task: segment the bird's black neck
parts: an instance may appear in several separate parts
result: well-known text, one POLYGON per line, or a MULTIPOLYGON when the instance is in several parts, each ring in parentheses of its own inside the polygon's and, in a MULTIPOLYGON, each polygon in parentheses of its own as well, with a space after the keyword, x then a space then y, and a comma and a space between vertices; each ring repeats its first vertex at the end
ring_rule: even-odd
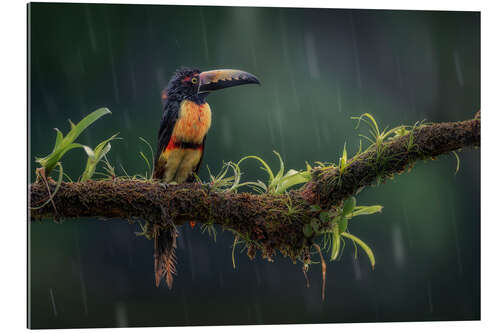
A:
POLYGON ((169 100, 180 102, 184 100, 188 100, 194 102, 199 105, 203 105, 206 101, 205 100, 208 94, 209 93, 204 93, 194 94, 188 95, 181 92, 174 92, 170 94, 169 95, 169 100))

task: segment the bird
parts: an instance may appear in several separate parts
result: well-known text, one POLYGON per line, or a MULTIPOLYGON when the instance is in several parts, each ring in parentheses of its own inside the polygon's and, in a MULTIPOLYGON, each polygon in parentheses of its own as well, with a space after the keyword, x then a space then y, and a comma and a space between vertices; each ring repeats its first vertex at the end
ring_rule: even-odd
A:
MULTIPOLYGON (((206 137, 212 122, 212 111, 206 99, 210 92, 222 89, 247 84, 260 84, 259 79, 254 75, 241 70, 223 69, 204 71, 194 68, 184 67, 174 72, 167 86, 161 93, 162 107, 162 117, 158 135, 158 140, 153 173, 153 178, 164 184, 178 184, 194 181, 199 170, 205 149, 206 137)), ((175 252, 178 234, 174 225, 162 228, 156 224, 153 230, 154 244, 154 258, 155 280, 156 288, 164 278, 168 288, 172 290, 173 276, 176 272, 176 261, 175 252)))

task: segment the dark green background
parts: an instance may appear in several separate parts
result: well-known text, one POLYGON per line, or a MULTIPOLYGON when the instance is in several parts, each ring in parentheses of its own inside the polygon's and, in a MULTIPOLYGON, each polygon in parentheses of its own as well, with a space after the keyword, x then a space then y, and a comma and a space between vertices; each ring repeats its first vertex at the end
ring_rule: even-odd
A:
MULTIPOLYGON (((34 158, 49 154, 55 139, 54 126, 68 132, 68 118, 76 122, 92 110, 105 106, 113 112, 93 125, 77 141, 92 147, 118 131, 124 140, 113 142, 109 158, 117 166, 122 165, 132 174, 146 171, 138 151, 148 152, 137 137, 142 136, 154 144, 161 114, 160 93, 174 70, 184 64, 202 69, 235 68, 249 71, 261 78, 262 86, 244 86, 217 92, 209 97, 214 117, 200 177, 207 179, 206 165, 218 171, 223 161, 236 161, 244 155, 258 154, 278 167, 272 151, 280 151, 288 168, 303 169, 305 161, 337 161, 345 140, 351 156, 360 142, 352 116, 370 111, 382 126, 469 119, 480 107, 480 15, 476 12, 443 12, 209 7, 129 5, 33 4, 29 6, 30 29, 30 177, 34 177, 34 158)), ((450 155, 433 162, 419 162, 411 173, 396 177, 380 187, 365 189, 358 197, 359 204, 382 204, 383 214, 353 219, 349 230, 372 246, 378 263, 372 272, 364 254, 356 262, 349 242, 339 262, 328 264, 325 302, 321 301, 321 267, 313 267, 310 274, 311 287, 306 289, 301 267, 277 256, 273 264, 259 258, 252 262, 243 254, 236 254, 237 269, 233 270, 231 260, 232 234, 219 232, 216 244, 196 229, 182 227, 178 253, 178 272, 173 291, 154 287, 152 243, 133 234, 139 226, 116 220, 81 219, 55 224, 50 221, 30 224, 30 321, 33 328, 296 323, 479 319, 480 216, 479 150, 461 152, 461 171, 455 176, 455 158, 450 155)), ((83 150, 73 150, 63 157, 64 171, 75 180, 81 174, 86 157, 83 150)), ((250 161, 243 166, 246 179, 266 178, 257 165, 250 161)))

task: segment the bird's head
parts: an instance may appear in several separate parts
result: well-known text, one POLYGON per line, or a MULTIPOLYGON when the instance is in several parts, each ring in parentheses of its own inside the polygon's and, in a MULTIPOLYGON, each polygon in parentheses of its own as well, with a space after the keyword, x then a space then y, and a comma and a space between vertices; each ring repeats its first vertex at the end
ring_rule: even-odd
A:
POLYGON ((162 94, 162 98, 165 102, 167 97, 170 98, 175 96, 178 100, 189 99, 198 102, 202 102, 209 93, 216 90, 246 84, 260 84, 259 80, 254 75, 240 70, 224 69, 201 72, 200 70, 193 68, 181 68, 175 72, 170 80, 166 89, 162 94))

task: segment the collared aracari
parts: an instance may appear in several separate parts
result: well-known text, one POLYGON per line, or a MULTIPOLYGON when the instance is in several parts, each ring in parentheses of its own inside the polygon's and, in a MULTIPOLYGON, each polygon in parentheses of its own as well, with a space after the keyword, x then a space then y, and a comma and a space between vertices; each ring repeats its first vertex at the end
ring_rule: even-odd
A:
MULTIPOLYGON (((179 184, 185 182, 193 182, 201 164, 207 133, 211 125, 211 108, 205 100, 210 92, 221 89, 245 84, 260 83, 258 79, 253 75, 244 71, 225 69, 202 72, 197 69, 183 68, 176 71, 166 87, 162 92, 163 115, 158 135, 158 141, 153 178, 168 184, 179 184)), ((155 279, 157 288, 164 277, 170 290, 173 282, 173 274, 176 274, 175 267, 175 253, 177 233, 174 226, 167 229, 156 227, 154 231, 154 255, 155 279)))

